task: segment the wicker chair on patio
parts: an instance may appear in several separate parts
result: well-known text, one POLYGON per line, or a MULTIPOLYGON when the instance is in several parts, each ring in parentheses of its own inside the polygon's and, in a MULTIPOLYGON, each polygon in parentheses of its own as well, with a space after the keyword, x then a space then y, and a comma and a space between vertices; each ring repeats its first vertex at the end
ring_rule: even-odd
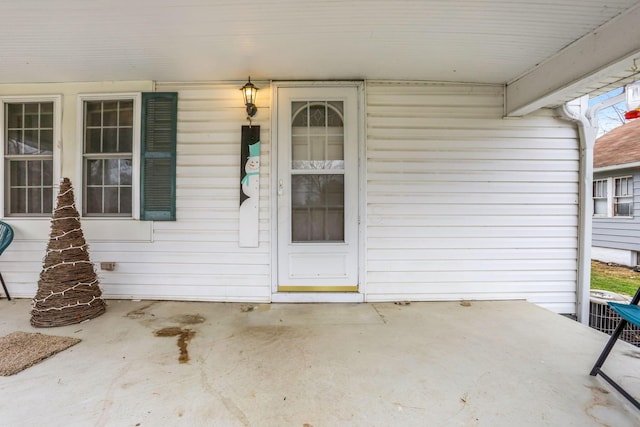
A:
MULTIPOLYGON (((0 221, 0 256, 4 251, 11 243, 14 237, 14 233, 12 227, 8 224, 4 222, 0 221)), ((6 286, 4 279, 0 271, 0 281, 2 285, 4 292, 8 300, 12 300, 6 286)))
POLYGON ((640 301, 640 287, 636 292, 633 298, 629 304, 614 302, 608 302, 609 307, 620 316, 621 320, 605 346, 603 350, 591 371, 590 375, 595 376, 599 374, 610 384, 637 408, 640 409, 640 402, 631 395, 622 387, 610 377, 601 369, 610 352, 628 323, 640 327, 640 306, 637 305, 640 301))

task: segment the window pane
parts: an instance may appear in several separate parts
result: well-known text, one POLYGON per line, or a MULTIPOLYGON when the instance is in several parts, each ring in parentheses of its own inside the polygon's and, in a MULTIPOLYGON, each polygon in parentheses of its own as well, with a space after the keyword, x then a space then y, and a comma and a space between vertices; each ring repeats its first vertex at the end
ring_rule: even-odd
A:
POLYGON ((42 213, 42 199, 41 201, 42 193, 42 188, 28 188, 28 213, 38 213, 36 214, 42 213))
POLYGON ((40 152, 44 154, 53 154, 53 130, 40 130, 40 152))
POLYGON ((132 185, 132 176, 133 172, 132 165, 132 161, 129 159, 121 159, 120 162, 120 185, 132 185))
POLYGON ((7 104, 7 124, 8 128, 22 128, 23 120, 23 115, 22 117, 23 109, 23 104, 7 104))
POLYGON ((10 185, 13 187, 22 186, 26 186, 27 180, 27 161, 10 161, 10 185))
POLYGON ((632 195, 633 189, 633 182, 631 178, 626 177, 624 178, 619 178, 615 179, 615 188, 614 192, 616 196, 627 196, 632 195))
POLYGON ((343 111, 343 101, 336 101, 334 102, 328 102, 327 105, 328 106, 327 111, 327 127, 343 127, 343 117, 342 119, 343 111))
POLYGON ((24 145, 21 140, 23 139, 21 130, 9 130, 7 133, 8 142, 7 140, 7 150, 8 154, 24 154, 24 145))
POLYGON ((43 213, 51 213, 53 210, 53 194, 52 187, 48 189, 44 188, 46 189, 43 191, 43 213))
POLYGON ((292 241, 295 242, 311 241, 311 222, 309 210, 305 208, 298 209, 296 208, 292 208, 292 241))
POLYGON ((132 189, 129 187, 121 187, 120 190, 120 213, 132 213, 132 189))
POLYGON ((31 187, 36 186, 40 186, 42 178, 42 165, 41 161, 28 161, 27 164, 28 172, 27 185, 31 187))
POLYGON ((40 119, 40 128, 46 128, 53 129, 53 103, 41 103, 40 105, 41 111, 40 109, 41 114, 40 119))
POLYGON ((619 201, 615 206, 615 215, 620 216, 631 216, 632 214, 632 203, 628 202, 626 203, 623 201, 619 201))
POLYGON ((311 105, 309 108, 309 126, 314 127, 324 127, 326 124, 325 109, 325 105, 311 105))
POLYGON ((85 153, 97 153, 101 152, 101 143, 102 129, 99 128, 95 129, 86 129, 85 140, 85 153))
POLYGON ((24 154, 35 154, 39 153, 39 131, 36 129, 24 129, 24 137, 23 141, 24 145, 24 154))
POLYGON ((27 206, 26 189, 22 188, 12 188, 10 191, 10 213, 25 213, 27 210, 27 206))
POLYGON ((86 117, 85 118, 87 127, 100 127, 102 124, 102 101, 86 101, 85 104, 86 117))
POLYGON ((110 101, 108 102, 103 102, 103 121, 102 126, 106 127, 109 126, 117 126, 118 114, 117 106, 119 102, 115 101, 110 101))
POLYGON ((595 199, 594 202, 594 214, 599 215, 606 215, 607 213, 607 200, 605 199, 595 199))
POLYGON ((102 185, 103 181, 103 160, 87 160, 87 174, 86 172, 87 179, 87 185, 93 186, 94 185, 102 185))
POLYGON ((92 213, 102 213, 102 187, 87 187, 86 207, 87 213, 91 214, 92 213))
POLYGON ((335 128, 335 130, 339 130, 339 133, 332 135, 327 135, 327 160, 344 160, 344 139, 343 128, 341 127, 339 128, 335 128))
POLYGON ((39 128, 39 104, 35 103, 26 103, 24 110, 24 128, 39 128))
POLYGON ((105 161, 105 178, 104 185, 115 185, 119 184, 120 180, 120 159, 110 159, 105 161))
POLYGON ((344 175, 292 175, 292 241, 344 241, 344 175))
POLYGON ((132 100, 128 101, 120 101, 119 124, 119 126, 133 126, 133 101, 132 100))
POLYGON ((104 187, 104 213, 118 213, 119 204, 118 191, 118 187, 104 187))
POLYGON ((124 153, 131 153, 133 144, 133 128, 120 128, 119 131, 119 152, 124 153))
POLYGON ((45 160, 41 163, 43 163, 43 184, 52 188, 53 190, 53 160, 45 160))
POLYGON ((308 110, 304 107, 309 103, 305 102, 301 102, 292 102, 292 127, 306 127, 308 122, 307 117, 308 110))
POLYGON ((309 136, 310 154, 309 160, 324 160, 326 157, 326 149, 325 145, 326 139, 326 135, 322 131, 318 136, 318 132, 311 131, 309 136))
POLYGON ((102 152, 107 153, 114 153, 118 152, 118 143, 117 139, 118 135, 117 129, 113 128, 103 128, 103 143, 102 152))

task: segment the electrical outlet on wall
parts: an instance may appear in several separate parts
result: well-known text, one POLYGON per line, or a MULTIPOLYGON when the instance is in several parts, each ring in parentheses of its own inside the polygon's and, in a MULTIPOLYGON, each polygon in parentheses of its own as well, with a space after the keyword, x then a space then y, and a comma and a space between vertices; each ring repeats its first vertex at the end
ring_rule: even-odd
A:
POLYGON ((100 262, 100 269, 104 271, 111 271, 115 270, 116 263, 114 262, 100 262))

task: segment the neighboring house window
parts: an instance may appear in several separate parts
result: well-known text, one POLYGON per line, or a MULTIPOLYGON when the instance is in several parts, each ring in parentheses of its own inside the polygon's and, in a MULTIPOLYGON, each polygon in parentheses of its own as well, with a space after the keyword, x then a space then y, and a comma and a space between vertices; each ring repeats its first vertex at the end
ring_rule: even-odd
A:
POLYGON ((84 181, 83 196, 83 214, 90 216, 122 216, 131 217, 133 213, 134 149, 134 120, 134 99, 114 99, 110 100, 83 100, 83 175, 84 181))
POLYGON ((4 171, 4 216, 50 216, 53 208, 54 179, 57 175, 54 165, 54 152, 59 130, 59 97, 25 98, 6 97, 2 103, 4 171))
POLYGON ((629 177, 614 178, 614 211, 614 216, 632 216, 633 212, 633 178, 629 176, 629 177))
POLYGON ((601 217, 633 217, 633 176, 626 176, 624 177, 612 177, 601 179, 597 179, 593 181, 593 194, 594 216, 601 217))
POLYGON ((82 155, 82 210, 85 217, 125 217, 146 220, 176 220, 176 178, 177 93, 152 92, 148 93, 101 95, 80 95, 82 155))
POLYGON ((606 179, 602 179, 598 180, 594 180, 593 185, 594 212, 594 215, 603 216, 607 216, 608 202, 608 196, 607 192, 608 180, 606 179))

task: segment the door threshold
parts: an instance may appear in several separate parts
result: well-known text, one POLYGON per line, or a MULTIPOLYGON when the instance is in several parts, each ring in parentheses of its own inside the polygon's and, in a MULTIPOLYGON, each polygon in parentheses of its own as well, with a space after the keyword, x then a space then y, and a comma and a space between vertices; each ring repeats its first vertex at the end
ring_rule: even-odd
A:
POLYGON ((349 293, 343 292, 339 293, 317 292, 280 292, 276 293, 273 293, 271 300, 274 303, 364 303, 364 294, 360 293, 349 293))

